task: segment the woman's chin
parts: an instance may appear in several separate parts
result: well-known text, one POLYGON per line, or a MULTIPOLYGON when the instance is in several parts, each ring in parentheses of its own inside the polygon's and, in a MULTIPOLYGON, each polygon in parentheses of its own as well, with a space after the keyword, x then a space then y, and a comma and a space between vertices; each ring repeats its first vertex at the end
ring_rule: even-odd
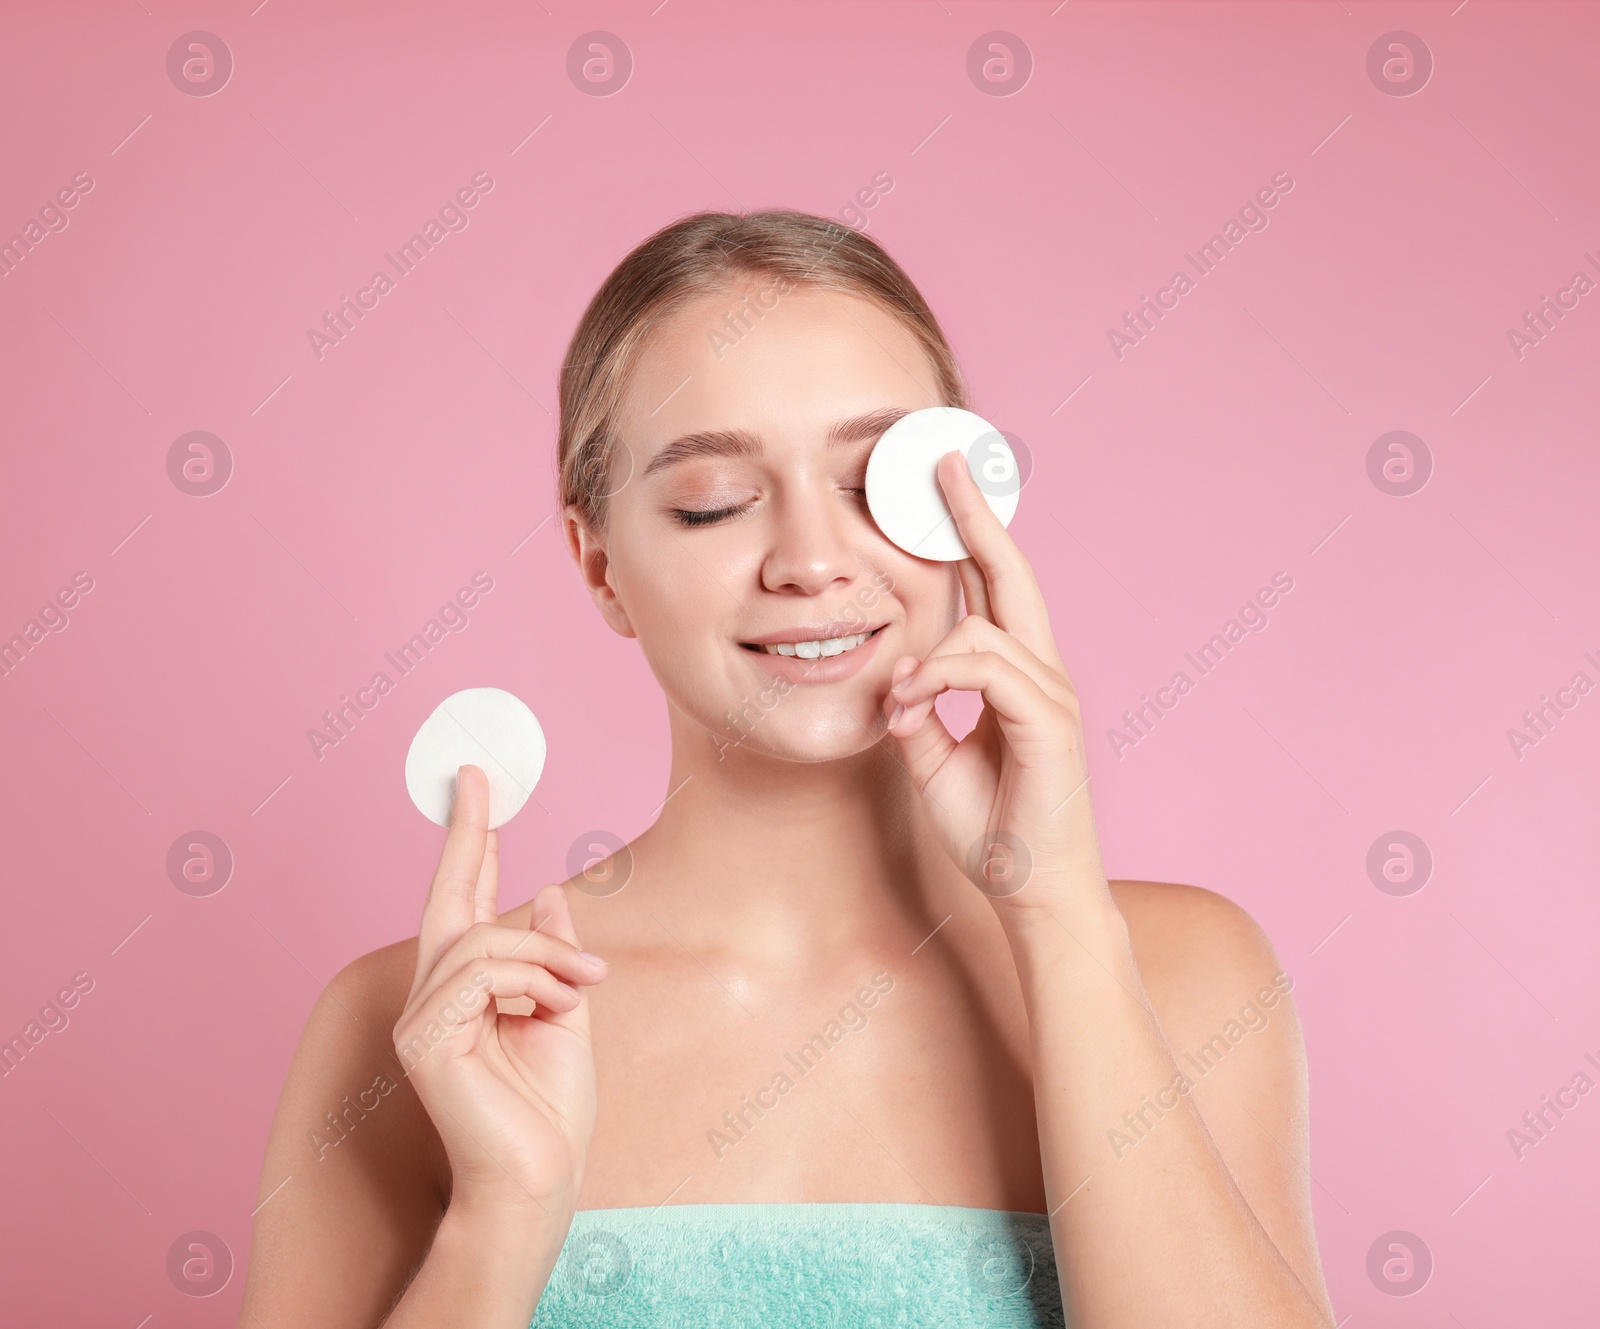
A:
POLYGON ((793 716, 764 716, 747 730, 726 726, 712 732, 714 752, 722 762, 737 760, 821 764, 855 757, 879 744, 887 732, 886 723, 880 712, 870 706, 861 716, 839 710, 825 716, 807 717, 793 716))

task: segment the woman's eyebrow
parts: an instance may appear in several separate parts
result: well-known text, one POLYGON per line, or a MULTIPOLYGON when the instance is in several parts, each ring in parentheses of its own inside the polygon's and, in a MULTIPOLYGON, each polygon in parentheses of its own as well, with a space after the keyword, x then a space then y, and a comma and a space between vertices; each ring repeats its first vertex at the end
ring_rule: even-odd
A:
POLYGON ((837 422, 830 428, 828 440, 829 446, 858 442, 876 438, 902 417, 910 413, 909 408, 885 408, 837 422))
MULTIPOLYGON (((701 431, 681 436, 662 448, 644 468, 643 478, 690 458, 713 456, 758 456, 764 451, 760 439, 748 430, 701 431)), ((874 439, 900 418, 909 413, 909 408, 885 408, 835 422, 828 434, 829 447, 874 439)))
POLYGON ((744 430, 698 431, 681 436, 665 446, 652 458, 643 471, 642 479, 690 458, 712 456, 759 456, 764 449, 756 435, 744 430))

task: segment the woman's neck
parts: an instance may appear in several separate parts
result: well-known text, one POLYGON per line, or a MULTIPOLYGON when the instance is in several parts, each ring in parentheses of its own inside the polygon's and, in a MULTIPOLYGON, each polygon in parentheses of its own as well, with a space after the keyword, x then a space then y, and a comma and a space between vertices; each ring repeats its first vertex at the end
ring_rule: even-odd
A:
POLYGON ((966 884, 922 824, 923 813, 892 743, 880 743, 849 758, 822 763, 779 760, 750 750, 748 745, 720 751, 689 721, 687 733, 675 717, 672 769, 658 820, 632 843, 634 903, 647 907, 683 946, 699 957, 713 952, 737 963, 782 971, 899 938, 923 938, 948 912, 941 903, 966 884))

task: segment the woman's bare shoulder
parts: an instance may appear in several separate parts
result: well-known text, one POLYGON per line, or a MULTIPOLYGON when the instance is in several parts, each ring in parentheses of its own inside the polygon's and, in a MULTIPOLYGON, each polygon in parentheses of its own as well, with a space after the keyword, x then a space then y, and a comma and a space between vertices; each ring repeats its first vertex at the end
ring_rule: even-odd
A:
POLYGON ((321 1074, 332 1066, 384 1067, 391 1075, 404 1076, 404 1068, 394 1050, 393 1030, 405 1007, 415 972, 418 938, 411 936, 367 952, 345 964, 325 987, 306 1022, 291 1072, 291 1080, 300 1069, 321 1074))
MULTIPOLYGON (((1232 1177, 1260 1223, 1308 1289, 1323 1287, 1311 1215, 1308 1067, 1300 1023, 1290 991, 1294 984, 1266 933, 1244 908, 1215 891, 1175 883, 1121 881, 1111 883, 1112 895, 1124 918, 1140 978, 1181 1077, 1179 1089, 1191 1097, 1232 1177)), ((1128 1147, 1137 1147, 1137 1136, 1129 1136, 1128 1147)))
POLYGON ((268 1135, 258 1190, 245 1308, 261 1322, 316 1326, 378 1322, 422 1261, 443 1208, 449 1160, 396 1052, 392 1033, 407 1000, 415 965, 416 937, 368 951, 341 968, 320 992, 299 1037, 268 1135))
POLYGON ((415 971, 418 937, 414 934, 364 953, 347 963, 335 976, 329 986, 346 991, 364 1002, 388 1005, 400 1001, 394 1012, 397 1019, 415 971))
POLYGON ((1218 892, 1196 886, 1165 882, 1120 880, 1109 883, 1113 899, 1127 923, 1135 958, 1146 985, 1198 1002, 1210 995, 1247 997, 1260 980, 1269 983, 1283 974, 1275 949, 1263 929, 1243 907, 1218 892))
POLYGON ((1290 992, 1294 984, 1265 931, 1244 908, 1220 893, 1190 885, 1144 881, 1110 882, 1113 898, 1127 924, 1130 944, 1146 994, 1173 1051, 1210 1044, 1220 1032, 1237 1042, 1237 1032, 1261 1026, 1267 1031, 1250 1038, 1250 1055, 1236 1060, 1253 1064, 1255 1089, 1287 1097, 1293 1111, 1304 1095, 1305 1057, 1298 1018, 1290 992))

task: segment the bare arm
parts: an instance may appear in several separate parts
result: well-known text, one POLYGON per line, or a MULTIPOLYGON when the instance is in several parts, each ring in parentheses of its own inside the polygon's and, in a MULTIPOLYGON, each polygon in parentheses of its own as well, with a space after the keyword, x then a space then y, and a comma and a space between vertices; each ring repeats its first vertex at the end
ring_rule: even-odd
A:
POLYGON ((319 998, 302 1033, 275 1114, 264 1157, 241 1326, 295 1324, 311 1328, 379 1325, 427 1254, 444 1211, 436 1170, 442 1157, 438 1139, 387 1037, 399 1013, 410 971, 405 944, 367 954, 341 971, 319 998))
POLYGON ((293 1325, 300 1329, 432 1326, 526 1329, 564 1238, 566 1221, 531 1221, 525 1211, 467 1213, 461 1205, 445 1210, 437 1169, 449 1167, 437 1135, 389 1039, 410 977, 414 945, 407 944, 372 953, 342 970, 318 1001, 302 1035, 273 1122, 263 1165, 241 1329, 293 1325))
POLYGON ((1306 1080, 1298 1023, 1272 948, 1245 913, 1222 898, 1193 888, 1124 884, 1124 911, 1054 911, 1054 918, 1018 911, 1006 920, 1028 1005, 1042 1158, 1057 1248, 1067 1254, 1063 1284, 1078 1323, 1088 1326, 1159 1323, 1278 1327, 1333 1324, 1312 1229, 1307 1162, 1306 1080), (1146 984, 1133 957, 1136 943, 1153 978, 1146 984))
POLYGON ((604 977, 604 965, 580 955, 562 888, 547 887, 536 896, 527 930, 497 923, 497 840, 486 828, 489 789, 481 770, 463 767, 455 814, 416 939, 372 953, 342 970, 319 998, 300 1041, 274 1120, 265 1156, 241 1327, 323 1329, 376 1326, 478 1329, 526 1329, 561 1249, 580 1187, 594 1118, 593 1065, 581 987, 604 977), (532 1015, 509 1015, 497 1002, 533 998, 532 1015))
POLYGON ((1080 703, 1062 660, 1033 569, 979 491, 960 452, 942 457, 936 474, 972 558, 957 563, 968 614, 927 657, 896 660, 885 712, 940 845, 995 908, 1011 948, 1029 1017, 1034 1093, 1051 1224, 1073 1323, 1091 1329, 1170 1323, 1248 1329, 1318 1329, 1333 1324, 1316 1254, 1305 1171, 1306 1089, 1298 1026, 1286 996, 1274 999, 1277 1017, 1250 1034, 1240 1013, 1274 985, 1278 964, 1266 939, 1244 912, 1213 893, 1175 886, 1113 892, 1105 873, 1092 811, 1080 703), (938 695, 951 688, 981 691, 985 705, 973 730, 958 742, 934 711, 938 695), (1189 1064, 1188 1052, 1216 1035, 1215 1068, 1189 1064))

